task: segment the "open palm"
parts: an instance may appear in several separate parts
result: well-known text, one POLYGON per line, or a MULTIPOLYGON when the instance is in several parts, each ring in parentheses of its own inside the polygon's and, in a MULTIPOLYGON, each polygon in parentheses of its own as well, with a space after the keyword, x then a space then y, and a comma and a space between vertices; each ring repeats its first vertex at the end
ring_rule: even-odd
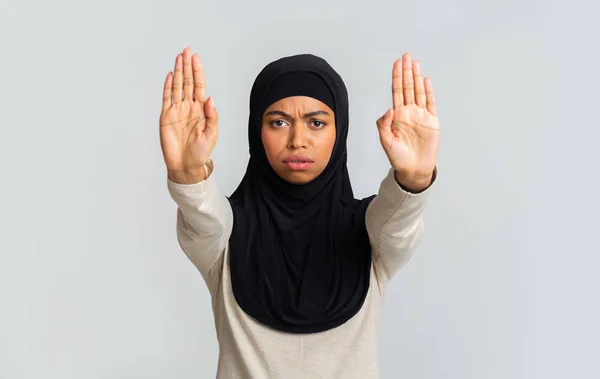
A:
POLYGON ((189 48, 185 48, 182 54, 178 54, 176 58, 174 75, 169 71, 164 86, 162 111, 160 117, 160 139, 163 155, 169 175, 172 180, 177 176, 199 177, 204 171, 204 165, 208 160, 218 138, 218 116, 212 98, 205 100, 205 83, 202 62, 197 54, 192 54, 189 48))
POLYGON ((424 79, 418 61, 411 61, 410 55, 406 52, 401 59, 395 61, 392 72, 392 86, 393 108, 377 121, 382 146, 392 166, 400 176, 415 178, 422 178, 431 177, 435 167, 440 143, 440 124, 437 114, 434 92, 429 78, 424 79))

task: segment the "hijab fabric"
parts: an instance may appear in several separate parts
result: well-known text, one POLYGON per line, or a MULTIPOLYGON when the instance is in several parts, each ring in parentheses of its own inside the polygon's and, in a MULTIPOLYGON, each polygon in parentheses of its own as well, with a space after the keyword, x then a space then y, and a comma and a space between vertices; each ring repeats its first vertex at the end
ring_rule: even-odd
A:
POLYGON ((314 333, 334 328, 346 322, 361 309, 369 288, 371 261, 371 249, 365 225, 366 208, 374 196, 359 200, 354 199, 346 165, 347 159, 346 141, 349 123, 348 94, 343 80, 325 60, 312 54, 299 54, 278 59, 264 67, 255 80, 251 91, 248 130, 250 157, 246 172, 239 186, 229 198, 234 214, 233 230, 229 241, 231 282, 235 299, 242 310, 262 324, 288 333, 314 333), (261 138, 262 114, 273 103, 288 96, 311 96, 327 104, 335 113, 336 139, 331 157, 324 171, 311 182, 299 185, 287 182, 277 175, 268 162, 261 138))

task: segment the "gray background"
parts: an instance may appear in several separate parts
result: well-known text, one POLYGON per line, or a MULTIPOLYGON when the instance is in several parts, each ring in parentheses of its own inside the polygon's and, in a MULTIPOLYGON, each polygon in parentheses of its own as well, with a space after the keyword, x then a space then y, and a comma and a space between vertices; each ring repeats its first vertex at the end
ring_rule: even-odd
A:
POLYGON ((43 378, 211 378, 216 370, 217 346, 208 293, 200 275, 178 247, 175 232, 175 204, 168 195, 158 135, 162 85, 176 55, 187 44, 204 59, 208 89, 220 113, 220 138, 214 151, 215 175, 224 195, 233 192, 248 162, 246 128, 250 86, 263 65, 284 55, 309 52, 325 57, 344 79, 350 94, 349 169, 357 197, 375 193, 389 165, 380 145, 375 121, 391 104, 391 71, 394 60, 408 50, 433 80, 443 132, 438 179, 425 214, 426 237, 413 258, 394 279, 386 301, 380 337, 381 378, 599 378, 600 334, 598 212, 598 35, 598 6, 591 1, 391 1, 383 3, 251 1, 247 2, 42 0, 0 3, 1 74, 0 301, 0 379, 43 378))

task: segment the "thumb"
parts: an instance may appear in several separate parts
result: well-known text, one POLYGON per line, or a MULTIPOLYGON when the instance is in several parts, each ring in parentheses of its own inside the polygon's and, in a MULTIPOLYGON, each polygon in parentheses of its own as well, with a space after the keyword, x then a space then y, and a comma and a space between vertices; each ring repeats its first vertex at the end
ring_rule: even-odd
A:
POLYGON ((393 115, 394 113, 392 108, 390 108, 385 114, 376 121, 376 123, 379 129, 384 129, 388 130, 391 128, 391 124, 393 119, 393 115))
POLYGON ((213 97, 211 96, 204 104, 206 120, 206 127, 210 133, 216 132, 218 127, 218 122, 219 116, 216 110, 213 97))

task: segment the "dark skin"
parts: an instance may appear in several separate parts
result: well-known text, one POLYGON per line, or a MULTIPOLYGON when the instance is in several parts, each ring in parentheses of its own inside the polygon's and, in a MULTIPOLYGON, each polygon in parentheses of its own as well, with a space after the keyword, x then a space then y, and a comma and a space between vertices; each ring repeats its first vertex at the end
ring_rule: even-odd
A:
MULTIPOLYGON (((430 185, 436 165, 440 142, 440 122, 437 114, 435 96, 430 79, 423 76, 419 62, 411 60, 410 54, 406 53, 401 58, 395 61, 392 70, 392 108, 376 121, 382 146, 394 170, 397 182, 406 190, 417 193, 422 191, 430 185)), ((183 52, 176 56, 174 73, 169 72, 164 82, 162 109, 160 117, 160 141, 169 179, 179 184, 194 184, 206 179, 205 166, 218 138, 218 115, 212 97, 207 98, 205 92, 204 69, 199 56, 186 47, 183 52)), ((288 115, 287 120, 265 128, 263 119, 262 139, 269 161, 276 172, 283 178, 293 183, 305 183, 311 181, 321 173, 329 160, 335 139, 335 128, 333 111, 316 99, 304 97, 292 97, 278 101, 270 106, 288 115), (312 154, 308 157, 314 161, 308 170, 290 172, 281 165, 285 154, 291 153, 298 154, 312 154), (321 129, 321 123, 308 120, 304 115, 316 111, 326 111, 329 115, 318 114, 318 120, 328 117, 326 126, 321 129)))
POLYGON ((261 134, 263 144, 269 163, 277 174, 289 183, 302 184, 312 181, 322 173, 330 159, 336 138, 335 116, 331 108, 319 100, 304 96, 294 96, 282 99, 270 105, 265 111, 263 115, 261 134), (307 170, 293 170, 284 163, 287 158, 295 155, 302 155, 313 161, 307 170))

